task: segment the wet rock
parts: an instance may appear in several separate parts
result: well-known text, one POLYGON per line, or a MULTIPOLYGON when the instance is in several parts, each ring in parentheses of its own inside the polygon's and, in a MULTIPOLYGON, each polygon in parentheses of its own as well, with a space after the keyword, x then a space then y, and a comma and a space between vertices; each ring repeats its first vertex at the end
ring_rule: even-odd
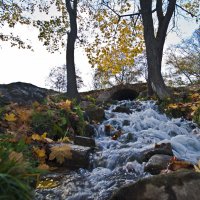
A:
POLYGON ((85 136, 90 137, 95 137, 97 132, 95 127, 94 126, 90 124, 86 124, 85 129, 85 136))
POLYGON ((90 122, 94 120, 95 121, 100 122, 104 120, 105 116, 105 114, 104 109, 96 106, 91 106, 93 107, 89 107, 85 109, 85 114, 84 114, 86 119, 90 122))
POLYGON ((38 87, 34 85, 28 83, 16 82, 17 83, 5 84, 0 85, 0 92, 1 96, 0 99, 0 104, 3 105, 4 105, 8 104, 12 102, 20 104, 20 105, 24 105, 31 104, 36 101, 42 103, 48 94, 55 93, 54 91, 43 88, 38 87))
POLYGON ((119 112, 129 114, 133 113, 132 112, 130 109, 124 106, 120 106, 116 107, 114 110, 113 108, 113 112, 119 112))
POLYGON ((199 200, 200 194, 200 173, 195 172, 191 171, 179 171, 177 172, 176 172, 154 176, 144 179, 138 181, 138 182, 124 186, 114 193, 110 199, 111 200, 167 200, 189 200, 187 199, 195 200, 199 200))
POLYGON ((95 147, 95 140, 92 138, 80 136, 75 136, 74 139, 74 144, 84 146, 91 147, 95 147))
POLYGON ((128 120, 124 120, 123 122, 123 126, 129 126, 130 125, 130 121, 128 120))
POLYGON ((136 136, 132 133, 128 133, 125 138, 125 141, 126 143, 131 142, 136 142, 137 140, 137 136, 136 136))
POLYGON ((171 143, 163 143, 159 144, 155 144, 155 147, 152 149, 144 150, 146 151, 142 152, 141 158, 140 158, 142 162, 147 162, 153 155, 157 154, 161 154, 166 155, 173 156, 172 148, 171 143))
POLYGON ((144 168, 144 171, 151 173, 153 175, 159 174, 162 171, 160 170, 166 169, 169 163, 171 158, 172 158, 172 156, 157 154, 155 155, 153 155, 146 164, 144 168))
POLYGON ((170 137, 174 137, 178 135, 175 131, 169 131, 168 134, 170 137))
MULTIPOLYGON (((69 159, 65 158, 64 162, 61 164, 57 163, 55 159, 52 161, 48 161, 47 164, 51 165, 49 166, 60 167, 65 167, 72 170, 80 168, 89 168, 90 166, 90 155, 92 152, 92 148, 88 147, 81 146, 72 144, 68 144, 71 149, 72 156, 71 159, 69 159)), ((56 144, 50 144, 46 147, 47 157, 48 157, 51 151, 50 149, 55 146, 58 146, 67 145, 63 143, 58 143, 56 144)))

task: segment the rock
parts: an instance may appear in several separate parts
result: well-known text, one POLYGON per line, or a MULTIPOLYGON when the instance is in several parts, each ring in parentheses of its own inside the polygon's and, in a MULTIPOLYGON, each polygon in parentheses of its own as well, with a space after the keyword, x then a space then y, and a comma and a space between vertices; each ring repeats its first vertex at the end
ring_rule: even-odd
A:
POLYGON ((80 136, 75 136, 74 139, 74 144, 84 146, 91 147, 95 147, 95 140, 92 138, 80 136))
POLYGON ((155 144, 155 147, 152 149, 145 150, 143 153, 142 151, 141 162, 147 162, 153 155, 157 154, 161 154, 166 155, 173 156, 172 148, 171 143, 162 143, 160 144, 155 144))
POLYGON ((86 124, 85 129, 84 133, 85 131, 85 136, 88 137, 95 137, 97 132, 96 128, 93 126, 95 125, 87 124, 86 124))
POLYGON ((127 185, 121 188, 116 192, 114 193, 110 199, 111 200, 190 200, 199 200, 200 198, 200 173, 195 172, 191 171, 178 171, 172 173, 153 176, 145 179, 142 179, 135 183, 127 185))
MULTIPOLYGON (((68 144, 71 149, 72 157, 71 159, 67 159, 65 158, 64 162, 61 164, 57 163, 55 159, 51 161, 46 162, 51 166, 58 167, 66 167, 66 168, 74 170, 80 168, 87 168, 87 170, 90 166, 90 155, 92 152, 92 148, 88 147, 81 146, 72 144, 68 144)), ((50 149, 55 146, 58 146, 67 145, 63 143, 58 143, 56 144, 48 144, 46 148, 47 156, 48 157, 51 152, 51 150, 50 149)))
POLYGON ((17 82, 15 83, 5 84, 1 84, 0 87, 0 95, 1 93, 0 100, 0 104, 1 106, 4 105, 11 103, 11 102, 21 104, 19 105, 24 105, 31 104, 36 101, 41 103, 41 101, 42 103, 47 96, 47 95, 53 93, 57 93, 50 90, 43 88, 38 87, 34 85, 27 83, 17 82))
POLYGON ((121 112, 122 113, 131 114, 132 112, 130 109, 124 106, 119 106, 117 107, 113 110, 111 111, 116 112, 121 112))
POLYGON ((130 121, 128 120, 124 120, 123 122, 123 126, 129 126, 130 125, 130 121))
POLYGON ((147 98, 148 97, 148 93, 145 89, 145 91, 141 91, 139 94, 138 98, 140 99, 143 98, 147 98))
POLYGON ((105 114, 104 109, 96 106, 92 106, 94 107, 89 107, 85 109, 85 114, 86 120, 87 118, 89 122, 94 121, 92 120, 99 122, 103 121, 105 117, 105 114))
POLYGON ((171 158, 173 157, 171 156, 159 154, 155 154, 157 155, 153 155, 146 164, 144 168, 144 171, 151 173, 153 175, 159 174, 162 171, 160 170, 166 169, 169 163, 171 158))

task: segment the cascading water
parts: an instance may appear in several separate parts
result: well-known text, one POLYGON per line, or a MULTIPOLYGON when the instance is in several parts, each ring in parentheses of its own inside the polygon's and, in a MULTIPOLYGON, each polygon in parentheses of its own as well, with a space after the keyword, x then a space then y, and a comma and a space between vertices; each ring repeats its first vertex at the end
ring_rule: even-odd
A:
POLYGON ((139 163, 137 161, 143 151, 153 147, 155 143, 170 142, 172 146, 174 155, 179 158, 195 163, 200 159, 200 130, 191 122, 181 119, 170 119, 163 114, 159 113, 154 101, 147 101, 143 102, 135 101, 121 101, 116 105, 112 105, 106 112, 106 120, 98 127, 96 139, 97 150, 92 159, 93 166, 92 170, 79 169, 78 171, 67 172, 62 181, 61 185, 54 189, 43 191, 37 191, 36 199, 73 200, 107 200, 116 189, 125 184, 137 181, 137 180, 150 175, 148 173, 144 173, 144 167, 145 163, 139 163), (133 112, 130 114, 114 112, 113 111, 116 107, 122 105, 133 112), (117 140, 113 140, 111 136, 118 132, 123 133, 117 140), (106 125, 112 127, 109 133, 105 130, 106 125))

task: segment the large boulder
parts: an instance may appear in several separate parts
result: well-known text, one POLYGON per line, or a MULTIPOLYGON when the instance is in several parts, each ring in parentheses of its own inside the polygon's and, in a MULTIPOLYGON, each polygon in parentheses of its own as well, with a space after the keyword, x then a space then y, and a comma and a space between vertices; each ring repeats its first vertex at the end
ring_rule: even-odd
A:
MULTIPOLYGON (((60 163, 56 161, 56 159, 47 162, 50 166, 57 167, 63 167, 74 170, 80 168, 90 168, 90 156, 93 151, 93 149, 89 147, 77 145, 71 144, 66 144, 69 146, 71 154, 71 157, 69 158, 65 157, 64 162, 60 163)), ((55 147, 61 147, 67 145, 63 143, 56 143, 54 144, 48 144, 46 148, 47 156, 48 158, 49 156, 52 148, 55 147)))
POLYGON ((155 154, 157 155, 153 155, 146 164, 144 168, 144 171, 151 173, 153 175, 159 174, 161 171, 162 170, 166 169, 172 157, 172 156, 165 155, 159 154, 155 154))
POLYGON ((113 112, 119 112, 129 114, 131 114, 133 112, 130 110, 131 109, 125 106, 117 106, 114 110, 113 108, 113 112))
POLYGON ((20 104, 25 105, 30 104, 36 101, 42 103, 49 93, 54 93, 52 92, 54 91, 43 88, 38 87, 34 85, 27 83, 17 82, 15 83, 5 84, 1 84, 0 87, 0 105, 3 106, 3 105, 11 103, 11 102, 20 104))
POLYGON ((191 171, 178 171, 172 173, 153 176, 145 179, 139 180, 138 182, 131 184, 125 186, 121 188, 115 193, 114 193, 110 199, 111 200, 199 200, 200 198, 200 173, 195 172, 191 171))
POLYGON ((147 162, 153 155, 158 154, 173 156, 173 153, 171 143, 163 143, 159 144, 155 144, 155 146, 153 148, 149 149, 146 150, 141 153, 141 156, 139 161, 142 162, 147 162))
POLYGON ((84 116, 86 120, 87 119, 90 122, 94 121, 98 122, 102 122, 105 118, 105 113, 103 108, 99 107, 94 105, 95 106, 87 107, 85 110, 84 116))
POLYGON ((91 147, 95 147, 95 140, 92 138, 80 136, 75 136, 74 139, 74 144, 82 146, 91 147))

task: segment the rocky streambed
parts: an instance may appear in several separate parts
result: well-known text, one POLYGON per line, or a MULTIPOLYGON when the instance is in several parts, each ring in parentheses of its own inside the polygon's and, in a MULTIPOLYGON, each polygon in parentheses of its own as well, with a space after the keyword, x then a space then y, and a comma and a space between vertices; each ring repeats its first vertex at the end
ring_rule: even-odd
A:
POLYGON ((56 173, 47 176, 59 182, 58 186, 54 188, 42 189, 36 190, 36 200, 48 200, 52 199, 57 200, 90 200, 125 199, 162 199, 188 199, 189 192, 192 199, 198 199, 199 195, 199 190, 200 176, 191 170, 191 172, 177 172, 172 175, 164 174, 166 175, 153 176, 150 174, 158 174, 164 169, 169 168, 168 163, 174 156, 178 159, 186 161, 190 163, 187 167, 191 167, 200 160, 200 129, 193 123, 180 118, 178 119, 171 119, 159 112, 154 101, 147 101, 143 102, 137 101, 120 101, 115 105, 111 105, 105 112, 106 119, 99 125, 95 125, 96 131, 95 141, 96 145, 95 151, 90 158, 90 168, 86 169, 80 168, 74 171, 63 169, 61 173, 56 173), (144 195, 139 198, 135 192, 143 191, 144 195), (187 188, 188 190, 184 189, 185 193, 181 196, 181 188, 187 188), (127 187, 120 190, 120 192, 115 192, 122 186, 127 187), (161 177, 158 182, 154 177, 161 177), (185 187, 188 183, 191 187, 185 187), (141 180, 135 184, 134 184, 137 180, 141 180), (116 193, 113 197, 113 193, 116 193))

